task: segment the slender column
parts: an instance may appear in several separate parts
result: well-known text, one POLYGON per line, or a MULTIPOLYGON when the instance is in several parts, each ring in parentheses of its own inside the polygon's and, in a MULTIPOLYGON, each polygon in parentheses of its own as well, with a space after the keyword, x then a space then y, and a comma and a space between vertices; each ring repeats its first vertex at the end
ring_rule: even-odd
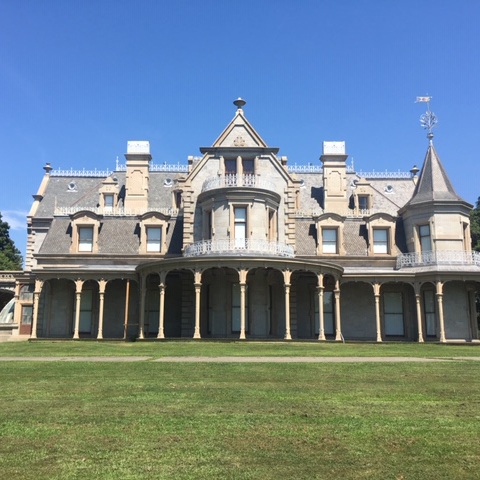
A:
POLYGON ((144 339, 145 310, 146 292, 146 278, 143 276, 141 276, 140 281, 140 310, 139 327, 139 331, 138 335, 139 339, 144 339))
POLYGON ((374 283, 373 285, 375 305, 376 330, 376 341, 378 342, 382 342, 381 324, 380 311, 380 291, 381 285, 378 283, 374 283))
POLYGON ((286 269, 283 273, 284 277, 285 299, 285 333, 284 340, 292 340, 291 334, 290 327, 290 286, 291 288, 290 280, 292 271, 286 269))
POLYGON ((15 300, 14 317, 14 323, 18 325, 20 328, 21 320, 21 307, 19 303, 21 285, 18 280, 15 283, 15 291, 14 296, 15 300))
POLYGON ((338 341, 342 341, 343 337, 341 330, 341 325, 340 302, 340 285, 339 280, 336 280, 336 284, 334 292, 335 300, 335 315, 336 335, 335 340, 338 341))
POLYGON ((157 338, 160 339, 165 339, 164 328, 164 315, 165 295, 165 291, 166 287, 165 283, 166 277, 165 272, 160 272, 159 295, 159 328, 157 338))
POLYGON ((317 274, 318 283, 317 290, 319 310, 318 312, 319 320, 319 332, 318 341, 325 341, 326 339, 325 335, 324 322, 324 309, 323 296, 324 292, 323 279, 323 274, 317 274))
POLYGON ((438 311, 439 323, 440 331, 440 335, 439 342, 446 343, 445 330, 444 318, 443 305, 443 282, 437 280, 436 285, 436 292, 438 311))
POLYGON ((242 269, 239 272, 240 297, 240 335, 239 339, 246 340, 246 279, 248 270, 242 269))
POLYGON ((98 282, 99 288, 99 313, 98 328, 97 339, 103 339, 103 332, 104 310, 104 303, 105 291, 107 283, 108 282, 104 279, 100 279, 98 282))
POLYGON ((43 280, 37 279, 35 281, 34 299, 33 308, 33 317, 32 324, 31 337, 29 338, 36 339, 37 337, 38 313, 39 301, 40 295, 44 284, 43 280))
POLYGON ((195 271, 194 274, 195 299, 195 323, 194 334, 193 339, 201 339, 200 328, 200 319, 201 297, 201 285, 202 287, 201 279, 201 275, 202 277, 201 271, 195 271))
POLYGON ((418 340, 418 343, 424 343, 423 328, 422 310, 421 305, 421 284, 417 282, 414 286, 415 290, 416 313, 417 317, 418 340))
POLYGON ((75 319, 73 339, 79 339, 79 333, 80 315, 81 299, 82 289, 84 281, 78 278, 75 282, 76 290, 76 294, 75 315, 75 319))
POLYGON ((130 285, 130 280, 128 279, 126 280, 125 293, 125 297, 124 318, 124 334, 123 338, 126 339, 127 335, 128 328, 129 310, 130 285))

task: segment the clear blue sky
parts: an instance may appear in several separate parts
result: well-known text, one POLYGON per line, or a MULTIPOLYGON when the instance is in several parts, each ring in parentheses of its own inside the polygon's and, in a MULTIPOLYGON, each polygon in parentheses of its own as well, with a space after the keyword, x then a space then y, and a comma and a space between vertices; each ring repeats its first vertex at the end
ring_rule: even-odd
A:
POLYGON ((1 0, 0 7, 0 133, 2 165, 0 210, 11 226, 11 235, 24 254, 26 237, 25 218, 44 172, 42 168, 49 161, 54 168, 114 168, 116 156, 123 158, 128 140, 149 140, 155 163, 186 162, 187 155, 199 155, 198 147, 210 145, 234 115, 233 100, 239 96, 247 100, 245 114, 269 145, 280 147, 280 155, 287 155, 291 164, 319 163, 323 140, 344 140, 358 170, 407 170, 422 163, 427 147, 426 133, 418 122, 426 104, 414 104, 415 96, 432 95, 431 108, 439 118, 434 143, 459 195, 472 204, 480 194, 478 155, 480 134, 480 1, 344 0, 246 0, 239 2, 224 0, 135 0, 1 0))

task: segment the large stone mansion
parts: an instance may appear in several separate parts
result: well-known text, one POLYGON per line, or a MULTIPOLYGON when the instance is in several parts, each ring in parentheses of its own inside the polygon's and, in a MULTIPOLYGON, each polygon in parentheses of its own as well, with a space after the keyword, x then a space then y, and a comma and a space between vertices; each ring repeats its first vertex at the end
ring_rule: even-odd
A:
POLYGON ((111 172, 55 170, 48 164, 28 217, 28 239, 25 271, 14 275, 15 308, 11 326, 13 334, 33 338, 162 339, 166 338, 295 339, 389 341, 471 341, 478 338, 475 297, 480 285, 480 256, 471 250, 469 214, 472 206, 457 195, 439 159, 431 137, 422 167, 396 173, 358 172, 347 161, 345 142, 324 142, 319 166, 289 167, 287 158, 277 156, 278 148, 268 146, 245 117, 243 99, 237 99, 235 116, 211 146, 200 148, 200 157, 189 157, 186 165, 153 165, 148 141, 129 141, 124 163, 111 172))

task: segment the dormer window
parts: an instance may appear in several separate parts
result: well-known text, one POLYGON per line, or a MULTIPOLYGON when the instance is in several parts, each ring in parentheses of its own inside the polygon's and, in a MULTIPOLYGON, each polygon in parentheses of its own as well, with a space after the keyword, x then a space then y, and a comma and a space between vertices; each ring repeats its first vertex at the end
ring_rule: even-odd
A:
POLYGON ((358 208, 361 210, 368 210, 369 208, 369 196, 367 195, 359 195, 358 198, 358 208))
POLYGON ((100 227, 100 217, 89 211, 82 211, 72 215, 72 241, 70 249, 71 253, 97 253, 98 249, 98 235, 100 227))
POLYGON ((389 240, 388 242, 389 234, 389 228, 373 228, 373 254, 389 254, 389 240))
POLYGON ((146 227, 146 238, 147 236, 146 251, 149 252, 154 252, 158 253, 161 252, 162 240, 162 227, 146 227))
POLYGON ((104 212, 106 213, 110 213, 113 211, 114 205, 114 194, 104 194, 104 212))
POLYGON ((148 212, 140 217, 140 240, 139 253, 146 254, 163 254, 166 250, 166 236, 168 221, 169 217, 164 215, 159 212, 148 212))

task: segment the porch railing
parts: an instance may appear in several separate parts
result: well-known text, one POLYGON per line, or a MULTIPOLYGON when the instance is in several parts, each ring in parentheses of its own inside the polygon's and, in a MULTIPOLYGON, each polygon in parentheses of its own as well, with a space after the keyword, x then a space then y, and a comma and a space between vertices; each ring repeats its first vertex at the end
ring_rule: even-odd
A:
POLYGON ((416 267, 438 265, 467 265, 480 266, 480 252, 452 251, 429 251, 425 252, 419 252, 402 254, 397 257, 397 269, 412 267, 416 267))
POLYGON ((194 243, 185 248, 184 256, 189 257, 204 255, 223 255, 242 256, 263 255, 287 257, 294 257, 294 247, 278 242, 269 242, 264 240, 248 239, 239 239, 237 240, 206 240, 194 243))
POLYGON ((227 175, 211 177, 206 179, 202 186, 202 192, 214 189, 233 187, 243 187, 258 188, 275 191, 275 187, 274 183, 264 178, 254 174, 236 175, 238 174, 225 174, 227 175))

